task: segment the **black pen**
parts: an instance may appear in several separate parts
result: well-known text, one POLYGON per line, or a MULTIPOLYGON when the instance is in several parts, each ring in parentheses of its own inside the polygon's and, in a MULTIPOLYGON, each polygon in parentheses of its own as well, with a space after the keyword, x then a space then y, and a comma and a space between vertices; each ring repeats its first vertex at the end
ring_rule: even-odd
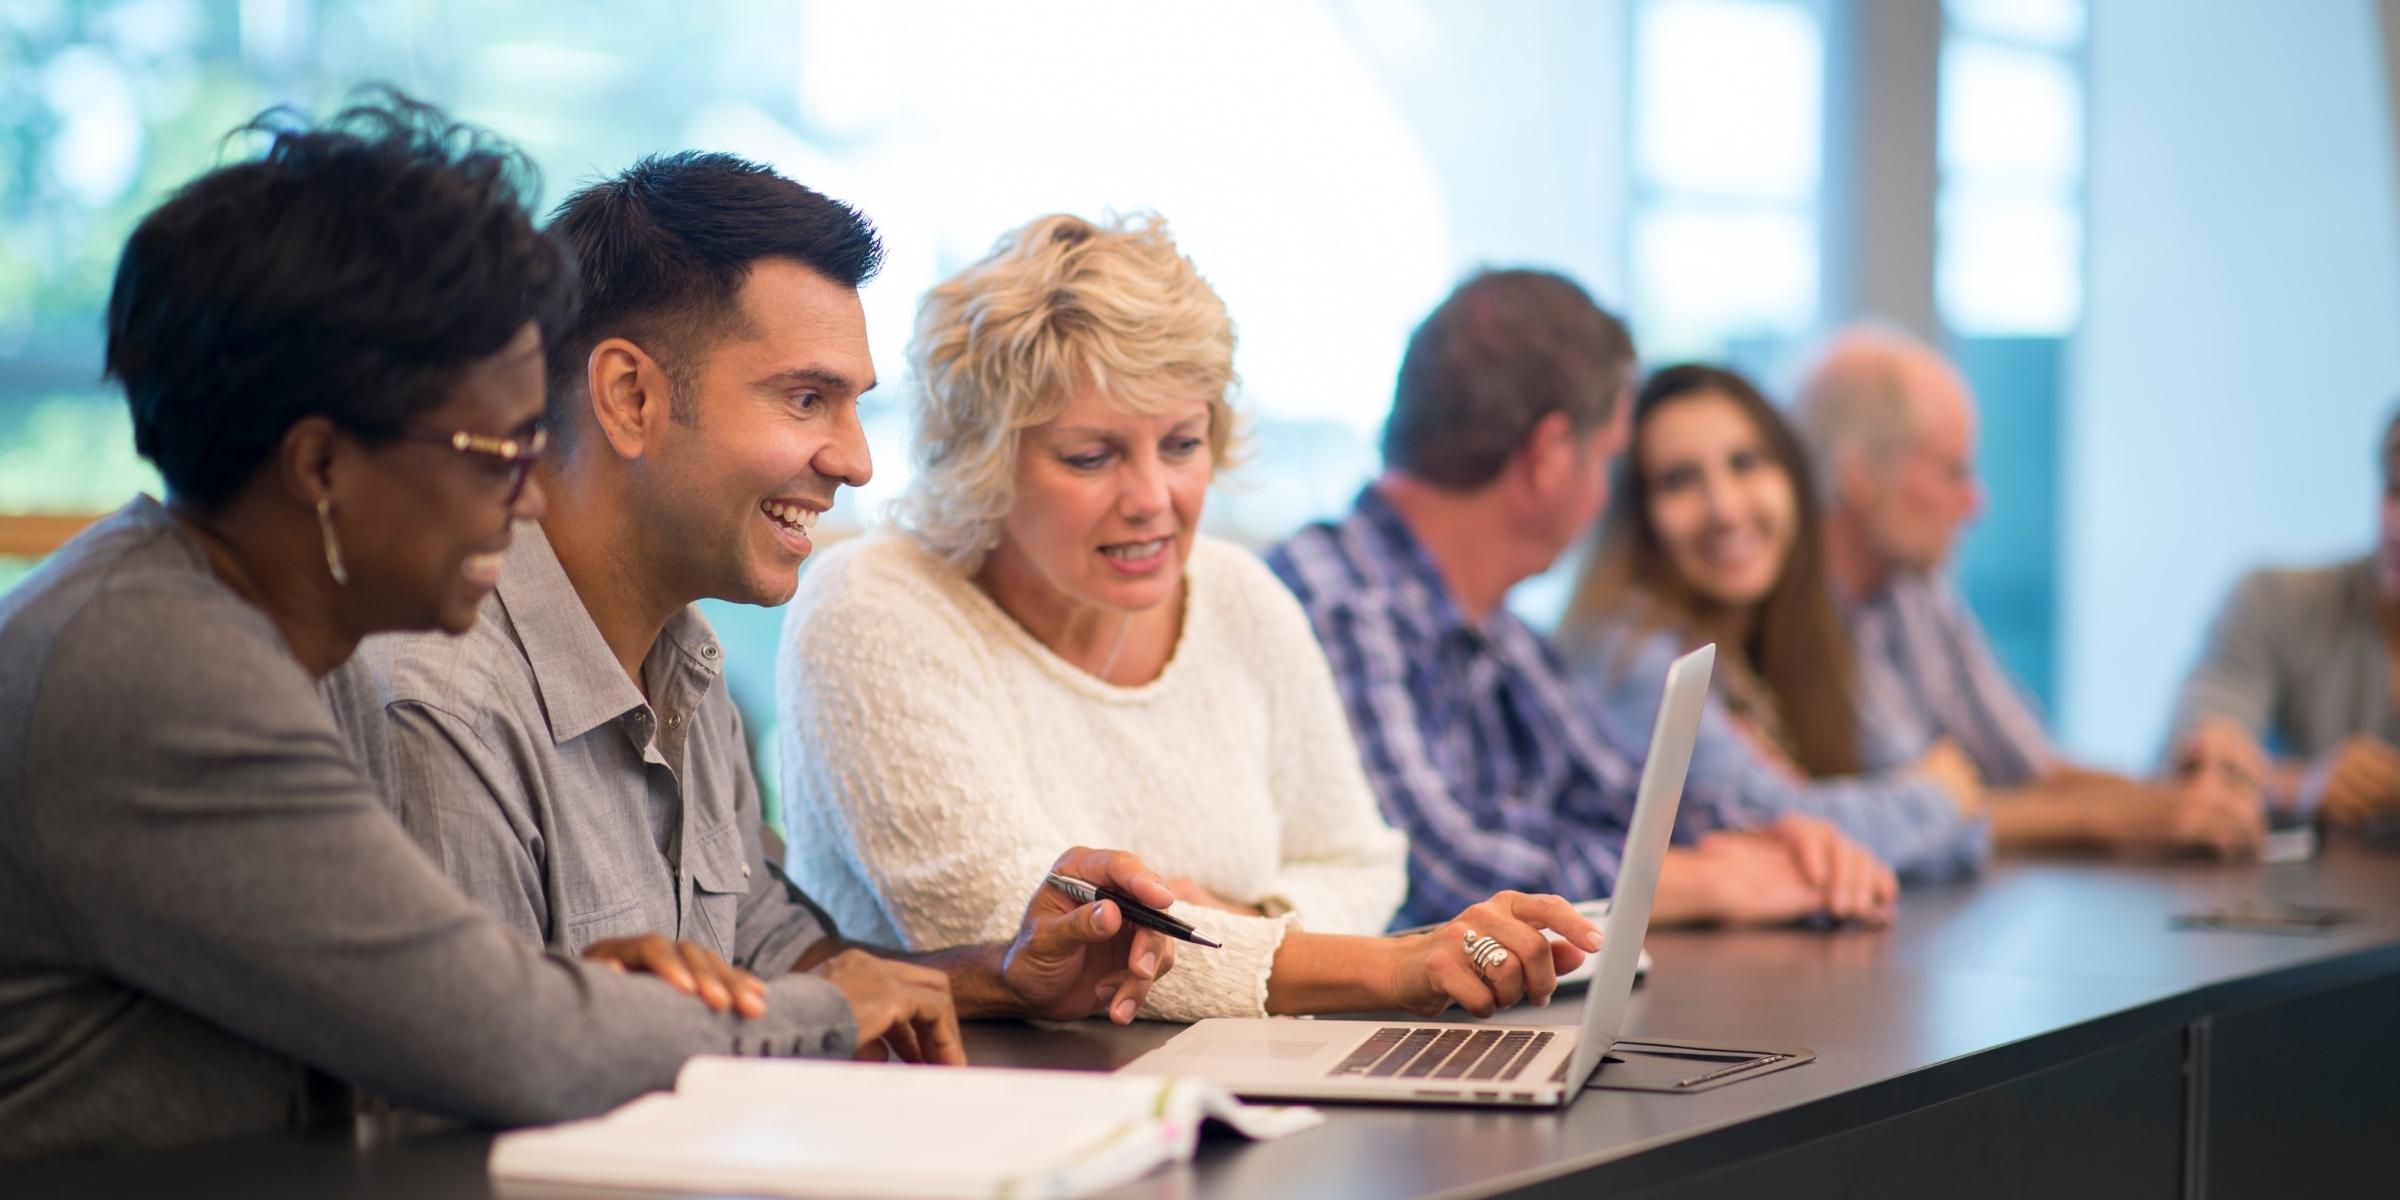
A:
POLYGON ((1221 944, 1213 941, 1198 933, 1191 925, 1108 886, 1096 884, 1050 871, 1045 882, 1081 903, 1093 903, 1104 899, 1116 903, 1127 920, 1177 939, 1211 948, 1221 948, 1221 944))

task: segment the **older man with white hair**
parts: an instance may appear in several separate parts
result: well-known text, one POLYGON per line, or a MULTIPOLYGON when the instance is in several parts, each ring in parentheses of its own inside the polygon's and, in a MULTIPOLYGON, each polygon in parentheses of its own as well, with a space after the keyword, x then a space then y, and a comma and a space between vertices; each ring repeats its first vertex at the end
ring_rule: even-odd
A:
POLYGON ((1795 394, 1795 415, 1826 492, 1828 562, 1859 657, 1863 718, 1928 745, 1945 738, 1963 749, 1983 774, 1995 843, 2002 848, 2091 847, 2199 850, 2230 856, 2254 852, 2265 830, 2257 789, 2212 764, 2167 787, 2077 766, 2061 755, 2027 701, 1999 665, 1978 622, 1942 571, 1964 527, 1980 512, 1984 498, 1974 470, 1976 404, 1964 377, 1932 347, 1892 330, 1856 330, 1838 337, 1804 378, 1795 394))

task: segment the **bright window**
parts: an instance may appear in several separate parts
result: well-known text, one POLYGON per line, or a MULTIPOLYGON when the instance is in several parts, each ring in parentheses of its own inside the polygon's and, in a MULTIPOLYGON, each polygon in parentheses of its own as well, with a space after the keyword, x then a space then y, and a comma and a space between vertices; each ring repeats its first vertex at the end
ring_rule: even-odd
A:
POLYGON ((1637 214, 1633 229, 1633 281, 1643 314, 1637 330, 1647 358, 1660 359, 1659 347, 1710 347, 1731 338, 1784 336, 1805 328, 1815 315, 1818 296, 1818 249, 1813 210, 1796 206, 1732 206, 1694 200, 1653 204, 1637 214))
POLYGON ((1644 184, 1669 191, 1793 204, 1814 203, 1820 166, 1822 50, 1814 17, 1796 4, 1767 0, 1649 0, 1640 7, 1634 47, 1636 167, 1644 184))
POLYGON ((2080 52, 2084 15, 2080 0, 2003 3, 1999 0, 1952 0, 1940 65, 1938 160, 1941 182, 1937 216, 1936 299, 1944 323, 1958 336, 2064 336, 2081 318, 2084 107, 2080 52))
POLYGON ((2064 52, 2078 50, 2084 39, 2087 17, 2084 0, 1943 0, 1946 12, 1953 26, 1971 33, 2064 52))
MULTIPOLYGON (((1617 12, 1497 16, 1477 9, 1303 2, 1179 5, 1070 0, 1007 6, 906 0, 870 5, 784 0, 663 8, 644 0, 590 0, 571 6, 346 3, 340 0, 10 0, 0 48, 0 308, 0 509, 105 509, 157 481, 126 447, 120 401, 98 381, 98 320, 116 255, 133 223, 173 187, 217 161, 222 132, 273 102, 323 114, 360 81, 388 80, 519 143, 544 168, 545 203, 648 152, 695 146, 745 153, 867 210, 887 235, 889 266, 864 295, 886 400, 869 418, 877 478, 837 510, 837 521, 868 515, 907 482, 905 348, 918 295, 1018 225, 1045 212, 1159 211, 1226 300, 1239 329, 1243 406, 1262 434, 1261 474, 1227 490, 1215 513, 1264 538, 1342 504, 1373 467, 1372 443, 1408 329, 1489 246, 1513 247, 1508 213, 1546 206, 1616 228, 1621 158, 1576 180, 1585 190, 1527 200, 1494 165, 1556 162, 1583 142, 1577 105, 1513 99, 1527 87, 1604 90, 1616 76, 1575 73, 1622 56, 1617 12), (1551 30, 1550 44, 1528 58, 1526 27, 1551 30), (1560 119, 1492 121, 1493 110, 1560 119)), ((1621 281, 1586 275, 1604 296, 1621 281)))
POLYGON ((1822 168, 1823 44, 1814 7, 1789 0, 1644 0, 1634 9, 1633 147, 1635 207, 1629 226, 1630 294, 1635 326, 1645 358, 1724 357, 1735 342, 1772 342, 1802 335, 1816 318, 1819 289, 1818 195, 1822 168))

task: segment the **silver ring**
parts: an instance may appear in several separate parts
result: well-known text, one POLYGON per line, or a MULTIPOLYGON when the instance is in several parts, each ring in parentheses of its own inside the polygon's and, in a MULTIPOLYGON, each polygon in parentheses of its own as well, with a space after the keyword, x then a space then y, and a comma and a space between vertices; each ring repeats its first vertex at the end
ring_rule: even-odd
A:
POLYGON ((1464 947, 1471 964, 1479 976, 1491 983, 1491 972, 1506 963, 1509 958, 1509 951, 1495 938, 1469 929, 1464 932, 1464 947))

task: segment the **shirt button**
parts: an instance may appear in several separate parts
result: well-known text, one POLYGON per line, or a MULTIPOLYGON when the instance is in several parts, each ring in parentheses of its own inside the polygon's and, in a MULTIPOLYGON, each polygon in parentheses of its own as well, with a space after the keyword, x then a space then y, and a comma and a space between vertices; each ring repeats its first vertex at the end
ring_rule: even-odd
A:
POLYGON ((751 878, 752 870, 750 864, 744 862, 741 873, 744 879, 751 878))
POLYGON ((666 720, 666 726, 670 729, 680 729, 683 724, 685 719, 683 715, 679 713, 669 716, 666 720))
POLYGON ((703 644, 700 652, 704 658, 712 661, 718 658, 720 651, 718 645, 712 642, 703 644))
POLYGON ((836 1032, 828 1031, 822 1035, 821 1044, 821 1051, 827 1055, 832 1055, 840 1048, 842 1041, 841 1035, 836 1032))

